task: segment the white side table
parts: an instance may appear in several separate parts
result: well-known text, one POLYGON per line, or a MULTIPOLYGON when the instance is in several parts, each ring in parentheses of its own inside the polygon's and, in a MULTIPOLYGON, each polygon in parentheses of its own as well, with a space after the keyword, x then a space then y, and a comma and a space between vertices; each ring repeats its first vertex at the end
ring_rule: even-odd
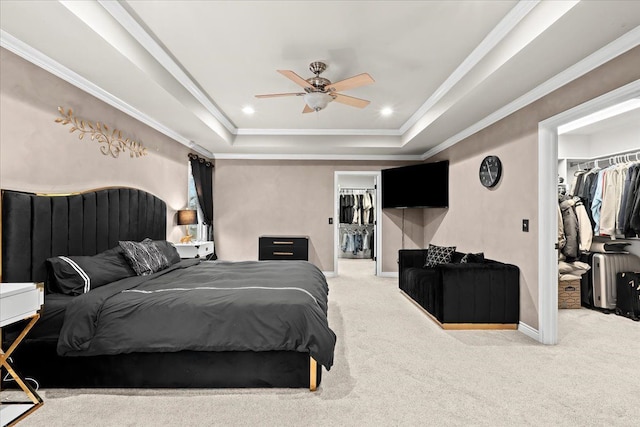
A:
POLYGON ((202 242, 178 243, 174 244, 181 258, 205 258, 214 252, 214 241, 200 241, 202 242))
POLYGON ((38 408, 44 403, 35 390, 19 376, 9 364, 9 358, 40 317, 39 311, 44 302, 44 290, 42 284, 28 283, 0 283, 0 345, 2 341, 1 328, 23 320, 30 320, 6 352, 0 346, 0 367, 5 368, 29 399, 30 402, 0 403, 0 425, 12 426, 38 408))

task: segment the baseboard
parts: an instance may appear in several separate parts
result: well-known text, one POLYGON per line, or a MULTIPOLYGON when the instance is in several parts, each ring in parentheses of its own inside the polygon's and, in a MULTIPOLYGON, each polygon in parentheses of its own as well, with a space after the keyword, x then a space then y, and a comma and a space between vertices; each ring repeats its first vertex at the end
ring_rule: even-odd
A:
POLYGON ((532 327, 521 321, 518 326, 518 331, 519 331, 533 339, 539 342, 540 342, 540 335, 538 330, 532 327))
POLYGON ((399 277, 399 273, 397 272, 381 272, 379 276, 380 277, 397 278, 399 277))
POLYGON ((328 278, 332 277, 336 277, 335 271, 322 271, 323 274, 328 278))

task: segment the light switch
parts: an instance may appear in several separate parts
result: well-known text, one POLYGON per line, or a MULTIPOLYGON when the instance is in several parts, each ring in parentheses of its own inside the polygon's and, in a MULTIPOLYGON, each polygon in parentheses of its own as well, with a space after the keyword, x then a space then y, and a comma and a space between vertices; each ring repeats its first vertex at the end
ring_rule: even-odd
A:
POLYGON ((529 232, 529 219, 523 219, 522 222, 522 231, 525 232, 529 232))

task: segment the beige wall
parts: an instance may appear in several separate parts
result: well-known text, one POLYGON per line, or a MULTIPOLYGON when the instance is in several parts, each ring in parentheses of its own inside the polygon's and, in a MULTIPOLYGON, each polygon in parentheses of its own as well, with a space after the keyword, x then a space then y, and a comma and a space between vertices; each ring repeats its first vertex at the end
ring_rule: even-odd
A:
MULTIPOLYGON (((382 218, 383 260, 382 271, 397 272, 397 250, 402 247, 402 217, 404 213, 405 248, 424 247, 429 243, 455 245, 462 251, 484 251, 489 257, 518 265, 521 270, 521 320, 534 328, 538 326, 537 227, 537 122, 640 78, 640 48, 636 48, 427 161, 450 159, 450 207, 446 209, 385 210, 382 218), (500 156, 504 165, 504 176, 496 188, 489 190, 480 187, 477 174, 480 161, 487 153, 500 156), (531 219, 531 232, 521 233, 522 218, 531 219)), ((2 188, 43 192, 65 192, 119 185, 141 188, 163 198, 169 206, 168 237, 175 242, 182 234, 175 224, 174 211, 186 205, 186 148, 165 136, 4 49, 0 49, 0 184, 2 188), (77 115, 92 121, 103 121, 148 146, 149 153, 145 158, 131 159, 126 154, 117 159, 102 155, 96 142, 81 140, 66 127, 54 122, 59 105, 74 109, 77 115)), ((215 169, 214 218, 217 251, 221 259, 257 259, 257 237, 264 234, 298 234, 311 236, 310 260, 326 271, 333 271, 333 230, 326 218, 335 217, 333 195, 335 171, 378 170, 403 164, 398 162, 364 162, 217 160, 215 169)))
MULTIPOLYGON (((378 171, 385 168, 398 166, 407 163, 393 162, 303 161, 235 160, 216 160, 214 176, 214 229, 218 258, 229 260, 256 260, 258 255, 258 237, 262 235, 306 235, 310 237, 310 261, 324 271, 333 271, 334 243, 333 225, 328 224, 328 217, 336 218, 334 211, 334 171, 378 171)), ((387 272, 397 271, 397 251, 401 246, 402 211, 396 210, 384 210, 382 223, 383 255, 382 271, 387 272)), ((422 246, 423 233, 422 226, 422 212, 418 210, 408 210, 405 216, 405 246, 422 246)))
POLYGON ((521 321, 534 328, 538 328, 538 259, 537 252, 538 214, 537 172, 538 128, 539 122, 640 78, 640 47, 617 58, 452 147, 427 161, 450 159, 450 207, 446 210, 424 210, 424 242, 445 245, 457 245, 461 251, 484 251, 488 257, 517 265, 521 270, 521 321), (503 164, 503 176, 499 184, 492 189, 486 189, 479 184, 478 171, 481 160, 488 154, 500 156, 503 164), (521 232, 522 221, 525 217, 530 220, 530 233, 521 232))
POLYGON ((187 199, 187 148, 116 109, 4 49, 0 49, 0 188, 37 192, 74 192, 110 186, 125 186, 143 189, 165 200, 168 206, 168 239, 175 241, 181 237, 180 229, 175 226, 175 210, 185 207, 187 199), (122 153, 118 159, 101 154, 98 143, 87 138, 79 140, 77 133, 69 133, 70 127, 53 122, 58 117, 57 106, 72 108, 77 116, 92 122, 100 121, 122 131, 123 135, 143 143, 148 149, 148 155, 140 158, 130 158, 128 153, 122 153))

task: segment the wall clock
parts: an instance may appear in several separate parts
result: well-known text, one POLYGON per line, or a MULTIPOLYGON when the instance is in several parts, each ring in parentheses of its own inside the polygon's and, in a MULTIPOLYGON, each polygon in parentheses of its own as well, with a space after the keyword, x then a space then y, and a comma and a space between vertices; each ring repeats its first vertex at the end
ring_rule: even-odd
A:
POLYGON ((502 165, 500 159, 496 156, 491 155, 484 158, 481 163, 479 171, 479 178, 482 185, 488 188, 495 186, 499 181, 501 177, 502 171, 502 165))

